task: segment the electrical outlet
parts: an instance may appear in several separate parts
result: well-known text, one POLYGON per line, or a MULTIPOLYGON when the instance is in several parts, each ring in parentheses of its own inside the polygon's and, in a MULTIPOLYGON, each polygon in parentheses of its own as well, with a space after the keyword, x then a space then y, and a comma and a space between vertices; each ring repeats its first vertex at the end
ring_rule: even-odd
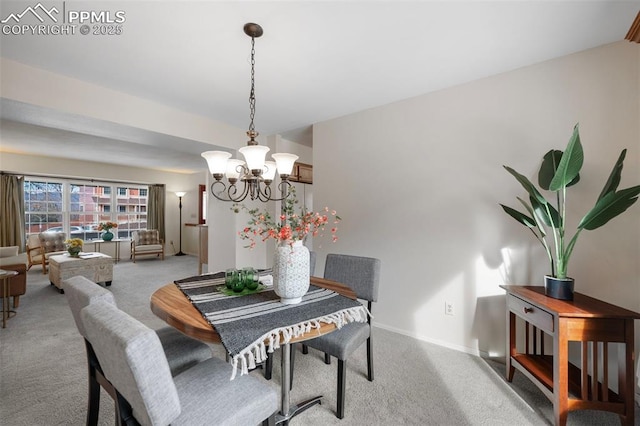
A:
POLYGON ((454 314, 454 306, 452 302, 445 301, 445 314, 453 316, 454 314))

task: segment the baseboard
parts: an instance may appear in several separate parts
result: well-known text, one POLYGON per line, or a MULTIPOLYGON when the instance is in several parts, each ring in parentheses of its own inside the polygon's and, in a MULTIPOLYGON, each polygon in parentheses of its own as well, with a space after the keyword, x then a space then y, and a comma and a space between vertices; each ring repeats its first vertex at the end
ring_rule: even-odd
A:
POLYGON ((462 352, 473 355, 481 357, 489 357, 490 355, 488 352, 481 351, 476 348, 472 348, 460 345, 455 345, 445 341, 434 339, 419 335, 415 333, 408 333, 407 331, 395 328, 390 326, 379 324, 374 322, 373 326, 416 339, 422 341, 462 352))

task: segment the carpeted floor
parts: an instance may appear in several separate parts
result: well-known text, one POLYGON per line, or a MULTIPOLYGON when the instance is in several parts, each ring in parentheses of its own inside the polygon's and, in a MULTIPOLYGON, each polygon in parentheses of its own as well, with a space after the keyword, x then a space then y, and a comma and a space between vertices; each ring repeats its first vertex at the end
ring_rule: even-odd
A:
MULTIPOLYGON (((413 339, 375 327, 374 336, 375 382, 366 381, 366 352, 363 346, 348 363, 346 417, 340 422, 335 416, 337 362, 325 366, 321 354, 311 350, 309 355, 297 353, 292 403, 320 394, 325 397, 321 406, 312 407, 291 421, 292 425, 535 425, 552 424, 552 406, 539 390, 518 372, 511 385, 503 379, 504 364, 496 360, 488 360, 413 339)), ((27 294, 22 297, 17 316, 10 320, 6 329, 0 329, 0 424, 13 426, 28 425, 83 425, 86 417, 86 360, 83 342, 76 329, 64 295, 58 293, 38 266, 29 271, 27 294)), ((153 257, 135 262, 125 261, 115 265, 113 285, 109 288, 114 294, 119 307, 154 329, 165 325, 149 311, 149 298, 154 291, 165 283, 197 274, 197 260, 191 256, 178 257, 168 256, 164 262, 153 257)), ((619 424, 617 416, 607 413, 584 411, 569 413, 569 425, 602 425, 619 424)), ((114 421, 113 401, 103 391, 99 425, 112 425, 114 421)), ((273 386, 280 388, 279 354, 275 355, 273 386)), ((222 346, 213 346, 214 355, 224 358, 222 346)), ((263 372, 256 370, 250 374, 260 376, 263 372)))

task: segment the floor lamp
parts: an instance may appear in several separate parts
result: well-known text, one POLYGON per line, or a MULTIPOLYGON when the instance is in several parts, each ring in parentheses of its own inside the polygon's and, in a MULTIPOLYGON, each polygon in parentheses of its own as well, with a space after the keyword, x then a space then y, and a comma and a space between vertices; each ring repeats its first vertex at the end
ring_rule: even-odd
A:
POLYGON ((177 256, 183 256, 186 254, 182 252, 181 246, 182 242, 182 197, 186 195, 186 192, 175 192, 176 196, 180 197, 179 198, 179 252, 174 255, 177 256))

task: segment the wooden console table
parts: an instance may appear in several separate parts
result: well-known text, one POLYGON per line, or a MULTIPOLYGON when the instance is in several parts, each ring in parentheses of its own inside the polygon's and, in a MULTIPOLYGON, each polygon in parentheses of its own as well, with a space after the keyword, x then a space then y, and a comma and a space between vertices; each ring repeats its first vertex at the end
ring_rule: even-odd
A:
POLYGON ((634 425, 634 319, 640 319, 640 314, 607 303, 576 292, 573 301, 564 301, 544 296, 544 287, 501 285, 507 292, 507 341, 506 378, 511 383, 516 368, 532 380, 553 403, 555 425, 565 425, 569 411, 584 409, 604 410, 618 414, 623 425, 634 425), (608 343, 624 343, 625 349, 618 351, 618 393, 609 390, 608 343), (581 367, 574 366, 568 359, 568 341, 581 341, 581 367), (523 354, 516 350, 516 315, 525 321, 525 346, 523 354), (551 336, 553 342, 552 355, 545 353, 544 334, 551 336))

